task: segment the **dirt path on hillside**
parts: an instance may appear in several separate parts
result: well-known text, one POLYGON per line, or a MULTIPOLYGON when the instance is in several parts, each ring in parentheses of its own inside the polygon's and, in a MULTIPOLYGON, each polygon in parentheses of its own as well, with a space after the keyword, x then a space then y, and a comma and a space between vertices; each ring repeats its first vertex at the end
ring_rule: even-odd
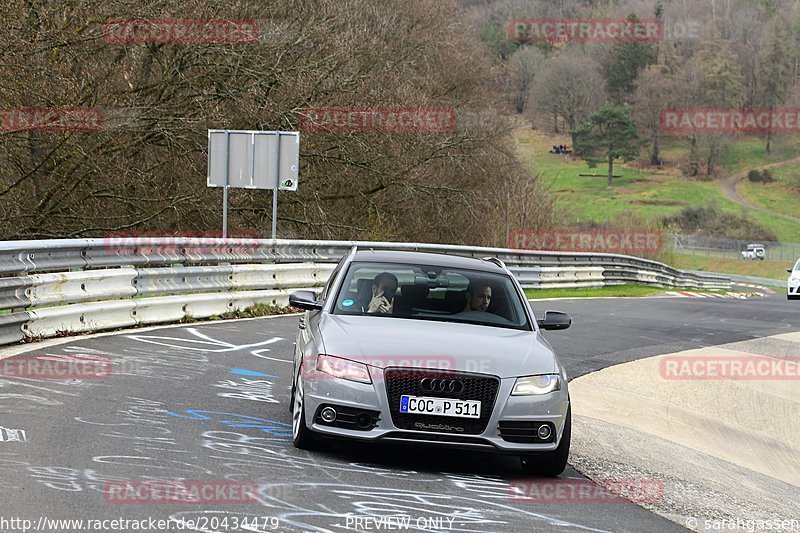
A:
MULTIPOLYGON (((747 174, 751 169, 724 177, 720 181, 720 186, 721 190, 726 197, 739 204, 750 209, 756 210, 795 222, 800 223, 800 218, 794 217, 780 213, 775 212, 753 203, 745 198, 738 192, 737 187, 738 183, 747 176, 747 174)), ((759 170, 767 169, 788 164, 800 163, 800 156, 789 160, 782 161, 766 164, 753 168, 759 170)))

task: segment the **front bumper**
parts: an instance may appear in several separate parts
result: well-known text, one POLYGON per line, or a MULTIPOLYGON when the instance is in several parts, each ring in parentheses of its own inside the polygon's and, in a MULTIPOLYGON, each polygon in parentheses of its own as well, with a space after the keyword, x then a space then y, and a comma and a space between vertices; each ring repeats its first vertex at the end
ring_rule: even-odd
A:
POLYGON ((471 434, 467 431, 458 431, 460 418, 452 417, 436 417, 442 426, 450 427, 450 431, 422 430, 413 430, 396 427, 391 415, 384 374, 384 370, 370 367, 373 383, 367 384, 340 379, 318 373, 306 377, 304 382, 306 418, 309 429, 326 437, 353 439, 370 442, 397 442, 509 453, 528 453, 554 451, 560 442, 569 403, 566 379, 562 376, 562 389, 542 396, 510 396, 516 378, 501 379, 492 411, 484 430, 478 434, 471 434), (338 406, 380 414, 370 429, 348 429, 324 423, 317 415, 323 406, 338 406), (509 427, 525 426, 526 422, 545 423, 552 426, 554 437, 548 442, 509 442, 509 427), (501 436, 501 421, 505 429, 501 436))
POLYGON ((787 282, 787 299, 800 299, 800 282, 787 282))

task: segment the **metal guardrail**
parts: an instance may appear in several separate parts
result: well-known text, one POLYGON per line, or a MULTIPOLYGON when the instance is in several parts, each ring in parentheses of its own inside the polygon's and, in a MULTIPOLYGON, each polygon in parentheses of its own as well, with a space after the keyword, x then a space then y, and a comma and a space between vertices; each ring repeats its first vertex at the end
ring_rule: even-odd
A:
POLYGON ((184 317, 205 318, 260 303, 285 305, 292 290, 321 287, 338 261, 354 246, 377 249, 411 250, 478 257, 493 256, 503 260, 525 288, 551 288, 594 287, 632 283, 652 284, 680 288, 727 289, 731 285, 727 277, 683 272, 657 262, 623 255, 532 251, 447 245, 342 241, 315 241, 177 238, 120 238, 0 242, 0 320, 0 345, 28 339, 57 336, 67 332, 76 333, 179 321, 184 317))
MULTIPOLYGON (((769 287, 774 287, 786 289, 787 287, 787 280, 781 280, 766 278, 748 276, 729 274, 722 274, 699 271, 688 271, 694 273, 699 273, 726 276, 730 278, 731 282, 735 282, 751 284, 769 287)), ((787 279, 789 277, 787 272, 787 279)))

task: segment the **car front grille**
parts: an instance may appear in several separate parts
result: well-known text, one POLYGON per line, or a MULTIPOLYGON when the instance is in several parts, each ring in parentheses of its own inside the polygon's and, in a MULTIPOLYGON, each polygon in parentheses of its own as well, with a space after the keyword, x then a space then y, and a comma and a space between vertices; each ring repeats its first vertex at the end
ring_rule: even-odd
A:
POLYGON ((397 428, 408 430, 461 434, 482 434, 485 430, 493 410, 500 384, 498 377, 444 370, 390 368, 385 371, 384 376, 392 421, 397 428), (399 413, 401 395, 449 398, 464 400, 476 400, 481 402, 481 416, 477 418, 465 418, 445 416, 399 413), (424 378, 431 379, 445 379, 460 382, 453 392, 445 390, 433 392, 423 389, 422 382, 424 378))

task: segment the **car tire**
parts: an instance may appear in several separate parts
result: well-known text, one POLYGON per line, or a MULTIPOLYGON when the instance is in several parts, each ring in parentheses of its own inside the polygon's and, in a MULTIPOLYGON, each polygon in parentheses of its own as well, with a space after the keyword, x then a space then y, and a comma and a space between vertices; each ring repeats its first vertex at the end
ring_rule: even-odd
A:
POLYGON ((556 477, 563 473, 567 465, 571 439, 571 404, 567 412, 564 429, 562 433, 561 441, 557 449, 551 452, 521 456, 521 466, 524 473, 531 475, 550 477, 556 477))
POLYGON ((302 367, 298 370, 292 390, 292 437, 293 445, 299 449, 311 450, 320 448, 320 443, 311 430, 309 430, 306 423, 304 399, 304 392, 303 383, 301 378, 302 372, 302 367))

